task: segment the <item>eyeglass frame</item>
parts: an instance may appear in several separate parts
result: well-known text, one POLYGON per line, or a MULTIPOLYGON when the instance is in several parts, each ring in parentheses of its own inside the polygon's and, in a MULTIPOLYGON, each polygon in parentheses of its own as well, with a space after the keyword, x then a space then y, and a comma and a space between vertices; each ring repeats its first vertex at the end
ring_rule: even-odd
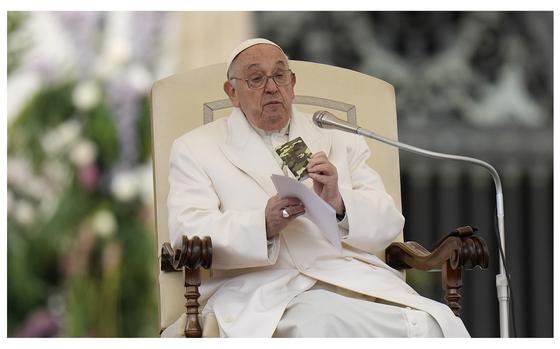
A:
POLYGON ((234 77, 230 77, 229 80, 241 80, 246 82, 248 88, 254 90, 258 90, 264 88, 268 82, 269 79, 272 79, 274 83, 278 86, 286 86, 290 84, 293 80, 294 72, 290 69, 283 69, 282 72, 288 72, 290 73, 290 77, 287 83, 283 84, 279 84, 276 80, 274 75, 267 75, 263 74, 266 79, 262 86, 260 87, 252 87, 250 86, 248 81, 250 80, 249 78, 245 79, 234 77))

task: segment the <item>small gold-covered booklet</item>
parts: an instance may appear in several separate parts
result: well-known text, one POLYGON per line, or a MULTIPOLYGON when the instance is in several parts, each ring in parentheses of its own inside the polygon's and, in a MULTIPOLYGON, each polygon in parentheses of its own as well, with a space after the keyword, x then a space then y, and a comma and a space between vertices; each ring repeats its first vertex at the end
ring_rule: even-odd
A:
POLYGON ((275 149, 277 153, 283 161, 284 163, 290 170, 299 182, 308 178, 306 167, 312 155, 311 151, 309 149, 301 137, 298 137, 290 141, 289 141, 275 149))

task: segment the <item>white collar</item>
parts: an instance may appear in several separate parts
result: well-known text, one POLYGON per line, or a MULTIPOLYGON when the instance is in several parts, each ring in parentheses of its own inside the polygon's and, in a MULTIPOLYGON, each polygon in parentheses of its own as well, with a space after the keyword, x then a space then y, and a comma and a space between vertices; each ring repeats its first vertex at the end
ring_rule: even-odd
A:
POLYGON ((259 128, 254 125, 247 118, 247 120, 252 127, 261 137, 280 136, 288 135, 289 133, 290 122, 291 118, 290 118, 287 123, 282 129, 274 131, 266 131, 259 128))

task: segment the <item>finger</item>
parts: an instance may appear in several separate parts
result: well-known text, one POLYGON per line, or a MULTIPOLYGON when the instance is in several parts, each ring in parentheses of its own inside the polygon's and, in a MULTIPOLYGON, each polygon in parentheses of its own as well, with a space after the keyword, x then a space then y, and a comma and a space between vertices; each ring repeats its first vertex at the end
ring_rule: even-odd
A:
POLYGON ((312 154, 311 158, 313 159, 315 158, 322 157, 326 158, 326 155, 324 151, 320 151, 318 152, 317 152, 313 154, 312 154))
POLYGON ((318 182, 322 184, 326 184, 331 182, 332 176, 324 175, 322 175, 318 173, 309 173, 309 175, 313 180, 318 182))
POLYGON ((324 153, 320 152, 313 155, 308 162, 308 167, 323 163, 327 163, 329 162, 328 159, 324 153))
POLYGON ((290 213, 291 218, 292 217, 298 217, 305 213, 305 207, 303 206, 298 206, 300 207, 295 207, 295 209, 290 209, 293 210, 296 212, 290 213))
POLYGON ((282 199, 279 194, 277 194, 273 196, 268 199, 268 204, 272 204, 271 205, 278 201, 282 199))
POLYGON ((289 217, 285 218, 282 219, 285 221, 290 221, 304 214, 305 214, 305 209, 299 209, 298 207, 297 211, 291 208, 286 210, 289 212, 289 217), (290 212, 293 211, 295 212, 290 212))
POLYGON ((290 217, 286 219, 285 220, 289 222, 290 222, 302 215, 306 213, 305 212, 301 212, 296 214, 290 215, 290 217))
POLYGON ((329 163, 325 163, 323 164, 319 164, 311 167, 307 169, 308 173, 317 173, 325 175, 333 175, 337 172, 336 171, 335 167, 329 163))
POLYGON ((296 204, 295 202, 297 201, 294 201, 299 199, 295 198, 287 197, 289 198, 280 198, 272 202, 271 203, 270 207, 272 208, 270 209, 276 210, 281 209, 291 204, 296 204))
POLYGON ((304 213, 305 213, 305 208, 302 204, 301 206, 294 206, 286 207, 286 209, 290 215, 290 216, 297 215, 304 213))
POLYGON ((284 199, 283 199, 278 202, 279 206, 283 207, 296 206, 301 206, 304 204, 297 198, 286 198, 284 199))

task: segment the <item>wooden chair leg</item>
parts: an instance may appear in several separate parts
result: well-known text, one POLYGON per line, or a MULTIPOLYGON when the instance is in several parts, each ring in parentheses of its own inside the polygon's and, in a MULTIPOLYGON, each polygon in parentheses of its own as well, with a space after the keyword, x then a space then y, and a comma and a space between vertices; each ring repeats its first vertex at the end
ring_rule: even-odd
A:
POLYGON ((203 237, 202 239, 196 236, 190 239, 183 235, 181 247, 174 251, 170 243, 166 242, 162 245, 161 252, 161 262, 160 267, 162 271, 167 272, 183 271, 185 292, 184 296, 186 300, 185 306, 186 310, 186 320, 184 332, 185 337, 202 337, 202 330, 198 319, 200 305, 198 301, 200 296, 199 289, 201 282, 200 268, 210 269, 212 262, 212 243, 210 237, 203 237))
POLYGON ((459 290, 462 286, 462 268, 452 268, 451 263, 448 259, 442 269, 442 287, 445 292, 445 300, 447 304, 451 309, 456 316, 461 317, 461 306, 459 302, 461 298, 460 290, 459 290))
POLYGON ((185 282, 185 295, 186 301, 185 305, 186 311, 186 322, 184 331, 185 337, 202 337, 202 330, 198 319, 199 307, 198 299, 200 295, 199 291, 199 287, 201 283, 200 274, 200 268, 190 269, 186 267, 183 267, 184 278, 185 282))

